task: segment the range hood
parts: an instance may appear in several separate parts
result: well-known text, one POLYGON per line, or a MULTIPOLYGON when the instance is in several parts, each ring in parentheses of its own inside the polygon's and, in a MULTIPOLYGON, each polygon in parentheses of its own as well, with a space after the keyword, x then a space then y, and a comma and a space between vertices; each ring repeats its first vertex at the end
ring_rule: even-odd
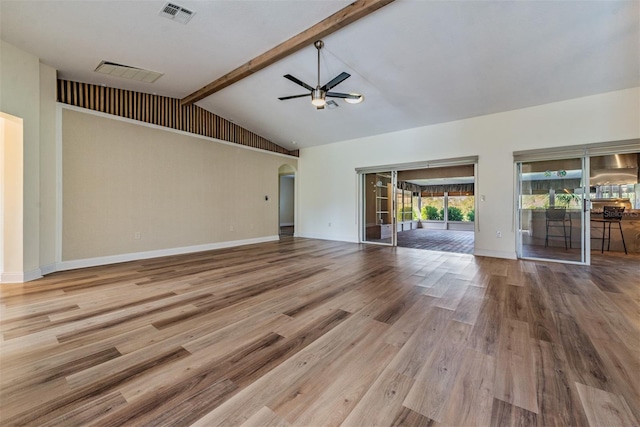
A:
POLYGON ((630 154, 620 154, 604 156, 599 156, 591 157, 590 186, 612 185, 625 184, 637 184, 639 176, 639 154, 634 153, 630 154))

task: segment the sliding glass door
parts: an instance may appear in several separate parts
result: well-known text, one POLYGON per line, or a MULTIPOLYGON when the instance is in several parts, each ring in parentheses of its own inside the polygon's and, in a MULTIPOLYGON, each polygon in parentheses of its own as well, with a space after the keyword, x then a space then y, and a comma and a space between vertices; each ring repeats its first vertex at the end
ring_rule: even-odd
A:
POLYGON ((588 174, 586 174, 588 158, 583 157, 556 160, 526 161, 517 163, 518 256, 522 258, 541 259, 577 263, 589 263, 589 244, 587 231, 588 211, 588 174))
POLYGON ((363 212, 363 220, 362 241, 395 246, 396 240, 396 221, 395 208, 396 186, 396 171, 386 171, 384 172, 366 173, 362 175, 362 190, 363 198, 362 202, 363 212))

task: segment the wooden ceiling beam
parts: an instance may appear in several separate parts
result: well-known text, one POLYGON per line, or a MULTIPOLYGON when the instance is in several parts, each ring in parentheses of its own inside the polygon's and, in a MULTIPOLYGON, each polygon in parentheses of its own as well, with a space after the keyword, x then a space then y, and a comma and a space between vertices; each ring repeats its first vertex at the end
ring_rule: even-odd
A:
POLYGON ((296 52, 302 48, 310 45, 317 40, 330 34, 370 14, 395 0, 358 0, 328 17, 320 22, 262 54, 180 100, 182 105, 189 105, 203 99, 220 90, 235 83, 248 76, 296 52))

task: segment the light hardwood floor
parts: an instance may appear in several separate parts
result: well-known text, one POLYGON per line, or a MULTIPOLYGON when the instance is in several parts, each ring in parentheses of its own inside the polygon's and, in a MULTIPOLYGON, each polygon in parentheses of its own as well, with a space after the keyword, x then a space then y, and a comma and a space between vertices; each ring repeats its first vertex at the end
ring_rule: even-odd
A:
POLYGON ((24 285, 1 285, 0 397, 1 425, 68 426, 164 425, 231 426, 553 426, 635 426, 640 418, 640 258, 636 256, 595 257, 593 267, 475 257, 468 255, 302 239, 286 238, 279 242, 58 273, 24 285))

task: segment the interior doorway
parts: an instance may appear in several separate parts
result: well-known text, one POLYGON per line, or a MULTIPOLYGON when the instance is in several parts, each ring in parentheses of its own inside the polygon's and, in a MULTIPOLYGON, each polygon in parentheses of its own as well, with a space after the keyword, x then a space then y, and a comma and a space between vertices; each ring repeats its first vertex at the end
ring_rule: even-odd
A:
POLYGON ((388 169, 362 171, 361 198, 361 242, 446 252, 473 254, 475 242, 476 201, 475 196, 476 157, 467 159, 436 162, 427 164, 398 165, 388 169))
MULTIPOLYGON (((403 213, 403 221, 398 227, 397 246, 446 252, 473 254, 475 237, 475 164, 448 166, 407 170, 398 172, 398 186, 403 194, 402 198, 403 206, 397 210, 403 213), (407 215, 410 210, 411 216, 407 215)), ((398 204, 402 200, 398 197, 398 204)))
POLYGON ((24 184, 24 159, 23 152, 24 128, 23 119, 15 116, 0 112, 0 283, 19 283, 31 279, 25 278, 24 265, 24 231, 23 222, 25 205, 23 188, 24 184))
POLYGON ((278 226, 280 236, 293 236, 295 233, 295 171, 290 165, 284 165, 279 168, 279 221, 278 226))

